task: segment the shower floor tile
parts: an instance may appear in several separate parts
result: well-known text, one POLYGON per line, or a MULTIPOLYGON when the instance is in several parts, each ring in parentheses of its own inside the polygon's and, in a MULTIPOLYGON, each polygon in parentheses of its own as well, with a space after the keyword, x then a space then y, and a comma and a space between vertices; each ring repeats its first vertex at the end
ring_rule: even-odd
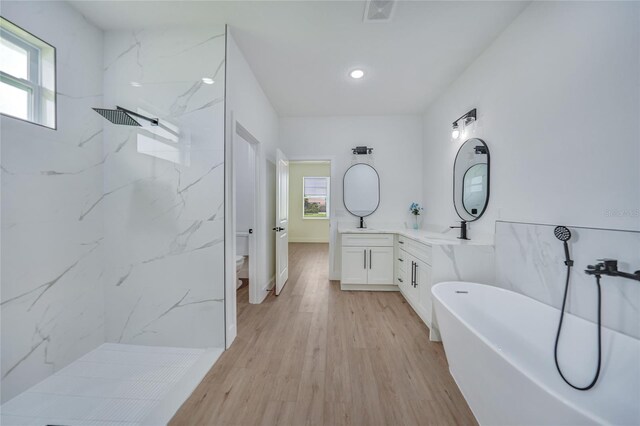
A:
POLYGON ((5 425, 116 425, 121 426, 147 424, 166 424, 221 354, 221 349, 195 349, 141 346, 108 343, 100 346, 58 372, 2 405, 0 409, 0 424, 5 425))

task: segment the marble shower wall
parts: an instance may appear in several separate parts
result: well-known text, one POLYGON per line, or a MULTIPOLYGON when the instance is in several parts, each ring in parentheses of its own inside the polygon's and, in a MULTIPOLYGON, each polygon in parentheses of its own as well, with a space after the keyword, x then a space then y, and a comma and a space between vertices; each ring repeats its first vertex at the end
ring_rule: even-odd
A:
MULTIPOLYGON (((554 226, 505 222, 496 222, 496 266, 497 282, 499 286, 524 294, 559 309, 562 303, 566 271, 563 245, 554 235, 554 226)), ((640 232, 569 227, 573 235, 569 242, 571 257, 575 261, 572 272, 568 304, 568 311, 594 322, 597 318, 597 289, 594 277, 584 274, 587 265, 596 263, 597 258, 614 258, 619 260, 619 269, 630 272, 640 270, 640 232)), ((604 326, 640 339, 640 282, 621 278, 603 277, 601 281, 602 293, 602 320, 604 326)))
POLYGON ((1 286, 0 290, 1 348, 1 393, 3 402, 57 371, 104 341, 104 314, 102 285, 104 238, 102 205, 96 205, 90 217, 83 214, 102 194, 103 175, 102 120, 90 107, 102 105, 102 32, 86 22, 82 16, 64 2, 22 2, 2 1, 2 15, 56 47, 57 51, 57 131, 7 117, 0 117, 1 213, 1 286))
POLYGON ((154 127, 141 120, 142 127, 116 126, 104 120, 104 193, 82 212, 84 220, 92 220, 96 207, 102 207, 105 215, 105 273, 103 277, 106 305, 106 341, 111 342, 200 348, 224 346, 224 140, 225 27, 211 26, 206 28, 127 32, 105 32, 104 67, 104 105, 108 108, 123 107, 160 120, 160 126, 154 127), (213 79, 213 84, 203 83, 203 78, 213 79))

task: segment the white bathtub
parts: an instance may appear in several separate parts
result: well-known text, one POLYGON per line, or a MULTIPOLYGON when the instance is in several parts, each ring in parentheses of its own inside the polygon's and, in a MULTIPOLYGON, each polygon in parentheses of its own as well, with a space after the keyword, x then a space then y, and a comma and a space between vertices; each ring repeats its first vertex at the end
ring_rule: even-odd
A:
MULTIPOLYGON (((435 311, 451 373, 480 424, 485 425, 578 425, 596 424, 640 425, 640 340, 603 328, 602 333, 603 362, 600 378, 595 387, 588 391, 576 391, 563 382, 556 370, 553 353, 559 310, 517 293, 491 286, 465 282, 445 282, 433 286, 435 311)), ((569 379, 582 386, 589 383, 593 377, 597 356, 596 325, 573 315, 565 315, 559 353, 561 366, 569 379)))

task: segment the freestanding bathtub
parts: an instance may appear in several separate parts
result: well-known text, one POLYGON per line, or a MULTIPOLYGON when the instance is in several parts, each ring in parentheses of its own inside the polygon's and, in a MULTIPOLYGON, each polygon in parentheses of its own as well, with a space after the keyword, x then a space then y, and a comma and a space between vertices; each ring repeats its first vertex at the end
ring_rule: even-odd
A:
MULTIPOLYGON (((603 328, 602 333, 602 368, 600 378, 595 387, 588 391, 576 391, 561 380, 554 363, 553 350, 560 311, 523 295, 493 286, 464 282, 445 282, 433 286, 435 311, 451 373, 480 425, 586 425, 595 424, 640 425, 640 340, 603 328)), ((567 377, 579 386, 587 385, 593 377, 597 358, 596 325, 573 315, 566 315, 559 348, 560 364, 567 377)))

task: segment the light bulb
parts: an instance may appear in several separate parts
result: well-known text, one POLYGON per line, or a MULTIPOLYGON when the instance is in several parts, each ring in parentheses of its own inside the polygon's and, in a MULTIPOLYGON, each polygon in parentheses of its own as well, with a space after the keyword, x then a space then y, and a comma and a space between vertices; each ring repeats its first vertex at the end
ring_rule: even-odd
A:
POLYGON ((452 134, 451 134, 453 139, 458 139, 459 135, 460 137, 460 132, 459 127, 457 123, 454 123, 453 126, 452 134))
POLYGON ((354 79, 359 79, 363 77, 364 75, 364 71, 360 69, 356 69, 350 72, 350 76, 354 79))

